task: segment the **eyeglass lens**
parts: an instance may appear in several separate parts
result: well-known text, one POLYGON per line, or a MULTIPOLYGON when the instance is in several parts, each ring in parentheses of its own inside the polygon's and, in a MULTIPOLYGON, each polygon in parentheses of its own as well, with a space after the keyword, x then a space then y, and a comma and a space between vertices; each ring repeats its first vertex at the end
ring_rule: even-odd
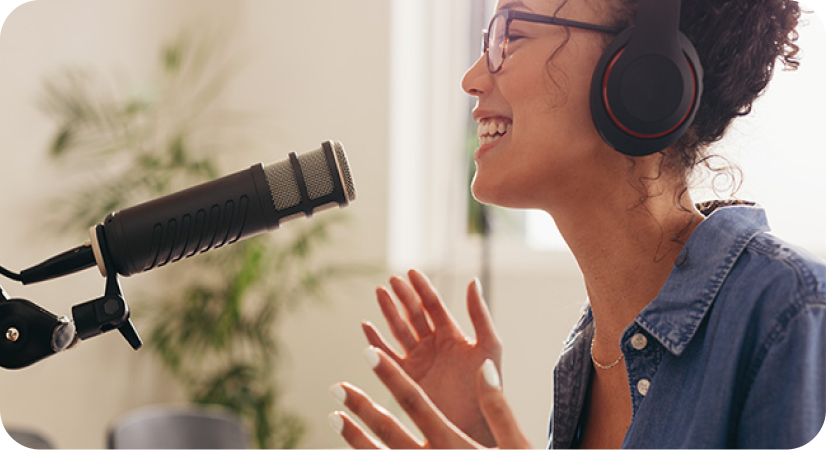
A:
POLYGON ((497 14, 491 22, 488 32, 488 67, 491 72, 495 72, 501 69, 505 56, 505 38, 506 18, 502 15, 497 14))

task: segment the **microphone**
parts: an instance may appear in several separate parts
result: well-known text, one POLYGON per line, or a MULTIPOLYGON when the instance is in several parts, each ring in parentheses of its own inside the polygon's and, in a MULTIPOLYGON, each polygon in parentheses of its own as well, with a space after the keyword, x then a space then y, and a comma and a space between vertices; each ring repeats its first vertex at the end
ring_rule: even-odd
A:
POLYGON ((333 207, 337 204, 342 208, 355 199, 355 189, 344 149, 340 142, 326 141, 319 148, 299 155, 290 152, 288 159, 265 166, 259 163, 247 169, 159 198, 109 214, 102 222, 90 229, 91 241, 20 272, 19 279, 24 285, 39 282, 76 272, 96 265, 103 276, 107 277, 107 265, 123 277, 146 271, 277 228, 283 222, 333 207))

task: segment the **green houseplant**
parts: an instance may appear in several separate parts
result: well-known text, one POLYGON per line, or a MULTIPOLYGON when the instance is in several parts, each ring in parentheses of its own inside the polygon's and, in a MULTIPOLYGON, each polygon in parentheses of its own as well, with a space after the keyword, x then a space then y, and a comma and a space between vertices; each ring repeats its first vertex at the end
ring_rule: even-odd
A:
MULTIPOLYGON (((192 403, 217 404, 233 410, 247 420, 260 448, 295 448, 303 433, 303 420, 280 405, 277 371, 280 348, 275 326, 297 302, 323 298, 325 282, 345 272, 343 268, 316 264, 312 258, 319 245, 327 239, 330 228, 342 219, 342 214, 325 213, 324 217, 291 228, 291 233, 255 237, 164 269, 171 288, 142 305, 142 310, 133 310, 136 317, 146 317, 151 329, 142 331, 148 348, 180 382, 192 403)), ((158 73, 145 83, 118 85, 88 69, 69 68, 46 80, 42 108, 58 125, 49 153, 60 164, 73 164, 87 179, 94 179, 73 196, 75 203, 59 203, 54 207, 56 227, 69 232, 59 224, 72 223, 86 229, 113 211, 219 175, 217 156, 223 148, 215 143, 222 127, 238 123, 239 116, 226 114, 216 107, 216 101, 239 65, 237 61, 224 59, 211 41, 183 36, 162 48, 158 73)))

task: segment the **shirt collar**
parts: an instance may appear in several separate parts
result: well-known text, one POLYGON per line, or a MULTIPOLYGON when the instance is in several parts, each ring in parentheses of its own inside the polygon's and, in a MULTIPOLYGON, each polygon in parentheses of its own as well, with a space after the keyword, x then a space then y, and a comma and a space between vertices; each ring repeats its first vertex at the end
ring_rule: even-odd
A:
POLYGON ((691 234, 665 284, 657 296, 636 318, 636 322, 656 339, 669 351, 678 356, 682 353, 697 331, 718 293, 721 286, 750 240, 757 234, 769 230, 764 210, 758 207, 742 206, 728 206, 714 211, 691 234))

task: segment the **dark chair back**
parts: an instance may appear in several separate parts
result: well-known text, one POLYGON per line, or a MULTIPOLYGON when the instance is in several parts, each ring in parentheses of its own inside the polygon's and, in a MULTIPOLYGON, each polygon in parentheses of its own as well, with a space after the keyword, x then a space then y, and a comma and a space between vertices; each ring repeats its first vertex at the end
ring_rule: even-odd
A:
POLYGON ((35 431, 12 427, 8 427, 6 430, 12 439, 21 445, 28 448, 41 450, 52 449, 54 448, 50 440, 40 433, 35 431))
POLYGON ((134 448, 153 449, 243 449, 250 448, 250 436, 239 417, 232 412, 216 408, 180 407, 155 406, 141 408, 119 417, 110 427, 108 435, 108 446, 112 449, 130 449, 134 448))

